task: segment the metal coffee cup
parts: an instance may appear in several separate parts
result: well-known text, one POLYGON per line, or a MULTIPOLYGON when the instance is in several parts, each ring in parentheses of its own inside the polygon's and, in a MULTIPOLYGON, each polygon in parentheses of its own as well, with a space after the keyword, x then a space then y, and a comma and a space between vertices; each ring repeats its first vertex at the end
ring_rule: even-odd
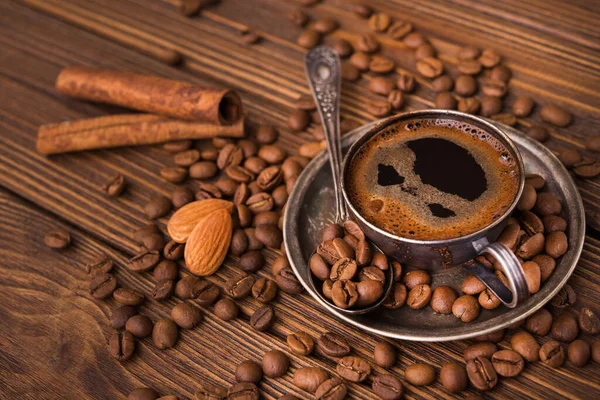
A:
POLYGON ((351 218, 359 224, 368 238, 388 255, 408 265, 431 270, 464 264, 475 275, 507 306, 512 308, 525 299, 529 294, 523 270, 517 258, 507 246, 497 241, 520 197, 523 190, 525 177, 523 160, 516 146, 502 130, 481 118, 460 112, 441 110, 425 110, 398 114, 385 120, 366 133, 352 145, 344 158, 341 173, 341 190, 351 218), (518 164, 519 173, 518 190, 511 204, 501 216, 488 225, 475 232, 459 237, 440 240, 421 240, 402 237, 381 229, 368 221, 358 212, 349 199, 345 181, 350 162, 358 150, 370 139, 388 126, 407 120, 424 118, 447 119, 468 123, 483 130, 503 144, 518 164), (480 255, 488 255, 497 260, 495 264, 507 277, 508 289, 494 273, 473 259, 480 255))

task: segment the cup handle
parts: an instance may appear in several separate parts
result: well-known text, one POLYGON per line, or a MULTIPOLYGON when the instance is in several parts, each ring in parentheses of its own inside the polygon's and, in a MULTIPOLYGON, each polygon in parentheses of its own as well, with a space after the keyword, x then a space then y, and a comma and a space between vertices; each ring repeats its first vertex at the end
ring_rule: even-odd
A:
POLYGON ((475 261, 466 267, 472 273, 479 278, 492 293, 498 297, 501 302, 509 308, 513 308, 529 296, 529 292, 523 269, 518 260, 511 250, 505 245, 499 242, 495 242, 484 247, 477 251, 479 255, 489 254, 495 259, 506 277, 508 281, 508 287, 491 271, 481 264, 475 261))

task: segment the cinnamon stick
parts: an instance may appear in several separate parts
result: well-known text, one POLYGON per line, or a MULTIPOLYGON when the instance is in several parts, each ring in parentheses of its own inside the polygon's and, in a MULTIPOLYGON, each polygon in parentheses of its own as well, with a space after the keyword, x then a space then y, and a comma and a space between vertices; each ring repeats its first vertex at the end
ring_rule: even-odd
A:
POLYGON ((217 88, 205 88, 188 83, 151 76, 118 71, 79 66, 72 66, 62 70, 56 81, 56 88, 60 93, 75 98, 113 104, 146 112, 187 120, 200 121, 223 125, 236 123, 241 118, 243 113, 241 100, 238 94, 232 90, 217 88))
POLYGON ((232 137, 237 138, 245 136, 243 118, 233 125, 218 125, 178 120, 151 114, 125 114, 52 124, 42 125, 38 130, 37 151, 42 154, 55 154, 95 149, 154 144, 183 139, 202 139, 218 137, 232 137))

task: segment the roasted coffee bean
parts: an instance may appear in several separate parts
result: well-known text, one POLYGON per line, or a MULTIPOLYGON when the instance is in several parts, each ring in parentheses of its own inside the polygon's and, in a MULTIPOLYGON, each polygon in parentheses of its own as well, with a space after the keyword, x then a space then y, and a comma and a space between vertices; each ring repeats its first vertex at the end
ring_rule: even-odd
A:
POLYGON ((400 110, 404 103, 404 97, 403 93, 399 90, 393 90, 389 93, 387 101, 389 101, 388 102, 394 110, 400 110))
POLYGON ((543 177, 539 175, 535 174, 527 174, 526 177, 525 183, 532 185, 536 190, 541 190, 545 185, 545 181, 543 177))
POLYGON ((402 278, 402 273, 403 271, 402 266, 399 262, 395 261, 392 261, 391 266, 392 264, 393 274, 393 281, 395 282, 399 282, 402 278))
POLYGON ((69 246, 71 242, 71 238, 70 234, 65 230, 61 229, 57 229, 52 231, 45 235, 44 240, 45 245, 53 249, 64 249, 69 246))
MULTIPOLYGON (((217 166, 214 162, 210 161, 202 161, 195 163, 189 167, 189 174, 190 178, 197 179, 208 179, 214 177, 218 171, 217 166)), ((237 152, 241 155, 241 149, 236 148, 237 152)), ((220 155, 223 151, 222 149, 220 155)), ((235 147, 237 146, 231 145, 235 147)), ((227 166, 231 164, 227 164, 227 166)))
POLYGON ((355 284, 358 295, 358 299, 356 305, 359 307, 365 307, 375 303, 376 301, 380 299, 383 293, 383 283, 373 280, 365 280, 355 284))
POLYGON ((366 19, 370 17, 372 15, 373 11, 372 7, 368 5, 362 4, 357 4, 353 6, 352 10, 354 14, 360 18, 366 19))
POLYGON ((259 400, 260 396, 258 387, 254 383, 248 382, 240 382, 233 385, 228 389, 227 394, 227 400, 259 400))
POLYGON ((383 303, 383 307, 390 309, 396 309, 401 307, 405 304, 407 297, 407 291, 406 286, 400 283, 395 283, 390 293, 383 303))
POLYGON ((457 107, 459 111, 466 113, 473 114, 477 114, 480 108, 480 102, 477 98, 473 97, 468 97, 470 98, 464 98, 459 100, 458 105, 457 107))
POLYGON ((460 61, 457 67, 458 71, 462 74, 467 75, 476 75, 480 73, 482 69, 482 67, 481 63, 477 60, 464 60, 460 61))
POLYGON ((477 89, 477 81, 472 76, 468 75, 462 75, 457 78, 455 86, 455 92, 462 96, 466 97, 471 96, 476 93, 477 89))
POLYGON ((369 68, 370 72, 381 74, 385 74, 393 71, 395 67, 394 61, 386 57, 379 55, 373 55, 370 61, 369 68))
POLYGON ((384 253, 379 252, 375 252, 372 257, 371 264, 375 266, 383 271, 387 270, 389 267, 389 263, 387 258, 384 253))
POLYGON ((261 366, 257 362, 250 360, 246 360, 237 365, 235 372, 235 378, 236 382, 245 382, 258 383, 262 379, 263 373, 261 366))
POLYGON ((377 12, 372 14, 368 22, 369 27, 374 31, 379 32, 385 32, 391 24, 391 18, 388 14, 381 12, 377 12))
POLYGON ((469 295, 463 295, 456 300, 452 306, 452 310, 453 314, 463 322, 470 322, 474 320, 479 314, 480 306, 477 300, 473 296, 469 295))
POLYGON ((367 112, 368 112, 374 116, 377 117, 381 118, 387 116, 391 113, 392 107, 390 103, 386 102, 372 102, 367 104, 367 112))
POLYGON ((344 258, 354 258, 355 253, 351 246, 342 239, 340 238, 334 238, 334 239, 322 242, 318 247, 317 252, 325 261, 332 265, 336 263, 339 259, 344 258))
POLYGON ((483 101, 482 99, 480 110, 480 115, 488 117, 494 115, 496 115, 501 112, 502 108, 502 101, 499 97, 491 96, 484 96, 483 101))
POLYGON ((473 360, 478 357, 488 358, 489 359, 492 355, 498 351, 496 344, 489 342, 481 342, 469 346, 463 350, 463 358, 467 361, 473 360))
POLYGON ((260 251, 256 250, 257 251, 250 251, 246 253, 241 256, 238 262, 238 267, 242 270, 246 272, 255 272, 259 270, 264 266, 265 262, 264 256, 260 251))
POLYGON ((370 267, 365 267, 360 270, 359 277, 360 281, 370 280, 377 281, 384 285, 386 277, 384 272, 378 268, 373 266, 368 266, 370 267))
POLYGON ((283 174, 279 166, 271 166, 261 171, 257 178, 257 183, 260 189, 266 191, 270 191, 276 187, 283 179, 283 174))
POLYGON ((339 23, 336 20, 328 18, 323 18, 325 19, 320 19, 315 21, 312 27, 312 29, 316 30, 316 31, 325 35, 330 33, 334 31, 339 27, 339 23))
POLYGON ((346 339, 339 335, 332 332, 326 332, 319 337, 317 341, 317 345, 318 351, 328 356, 335 357, 342 357, 347 355, 350 353, 351 349, 346 339))
POLYGON ((176 165, 180 167, 188 167, 200 160, 200 152, 195 149, 188 149, 190 150, 185 150, 174 154, 173 158, 176 165))
POLYGON ((553 318, 549 311, 543 308, 536 312, 526 319, 525 328, 531 333, 540 336, 544 336, 550 332, 551 327, 553 318))
POLYGON ((567 168, 572 168, 576 164, 581 161, 582 157, 581 153, 575 149, 567 148, 563 148, 558 152, 557 156, 563 165, 567 168))
POLYGON ((371 33, 367 33, 360 36, 355 45, 356 50, 361 52, 368 53, 373 53, 379 50, 380 46, 376 36, 371 33))
POLYGON ((391 368, 396 362, 396 351, 394 347, 390 343, 386 342, 380 342, 375 346, 374 351, 374 363, 383 368, 391 368))
POLYGON ((246 252, 248 245, 248 238, 244 230, 240 229, 236 229, 233 233, 230 245, 230 252, 235 255, 239 256, 246 252))
POLYGON ((534 100, 529 96, 525 95, 521 95, 516 98, 512 106, 512 113, 518 117, 526 117, 530 115, 532 111, 535 104, 534 100))
POLYGON ((491 359, 492 364, 497 374, 501 376, 508 377, 513 377, 519 375, 523 371, 524 367, 524 363, 523 359, 520 354, 514 351, 510 350, 501 350, 495 353, 494 353, 491 359))
POLYGON ((246 158, 251 157, 256 155, 258 151, 258 147, 256 143, 253 141, 246 139, 242 139, 237 142, 237 146, 241 149, 243 153, 243 157, 246 158))
POLYGON ((564 109, 556 105, 551 104, 544 106, 540 109, 540 116, 543 121, 547 122, 560 127, 564 127, 570 124, 572 120, 572 117, 570 113, 564 109))
POLYGON ((554 215, 545 216, 542 220, 544 227, 544 232, 548 234, 553 232, 560 231, 564 232, 567 227, 567 223, 565 219, 559 216, 554 215))
POLYGON ((415 49, 424 44, 427 43, 427 38, 426 40, 425 36, 418 32, 412 32, 407 35, 403 38, 403 42, 407 47, 411 49, 415 49))
POLYGON ((347 280, 338 280, 333 283, 332 290, 332 300, 336 306, 345 309, 353 307, 357 303, 359 296, 356 285, 354 282, 347 280))
POLYGON ((518 353, 526 360, 530 362, 539 361, 539 354, 540 346, 532 335, 524 331, 520 331, 513 334, 510 340, 511 346, 514 351, 518 353))
POLYGON ((554 340, 549 340, 540 348, 539 355, 540 360, 547 365, 553 368, 558 368, 562 366, 565 360, 565 351, 561 344, 554 340))
POLYGON ((97 257, 91 262, 85 265, 85 269, 88 274, 93 277, 97 275, 110 272, 113 268, 114 264, 113 260, 108 256, 103 254, 97 257))
POLYGON ((216 302, 214 308, 215 315, 224 321, 228 321, 233 319, 237 317, 239 312, 239 308, 236 303, 232 300, 228 298, 223 298, 216 302))
POLYGON ((133 336, 130 332, 126 331, 122 332, 117 331, 112 334, 109 340, 108 349, 109 347, 109 352, 113 357, 119 361, 124 361, 129 360, 132 356, 135 350, 135 340, 133 336))
POLYGON ((317 367, 303 367, 297 369, 294 374, 293 378, 293 382, 295 386, 303 390, 314 394, 318 387, 330 377, 327 371, 321 368, 317 367))
POLYGON ((274 309, 270 306, 264 306, 257 309, 253 314, 250 319, 250 325, 256 330, 261 332, 266 330, 270 328, 273 323, 275 319, 275 314, 274 309))
POLYGON ((491 49, 485 49, 482 53, 480 57, 478 59, 481 64, 486 68, 490 68, 494 67, 499 64, 501 58, 500 56, 495 50, 491 49))
POLYGON ((310 121, 309 118, 309 114, 305 110, 297 109, 290 116, 287 123, 288 127, 291 131, 296 132, 304 130, 308 125, 310 121))
POLYGON ((178 209, 191 202, 194 200, 194 192, 190 188, 186 187, 177 187, 171 195, 171 199, 174 209, 178 209))
POLYGON ((539 125, 532 125, 527 129, 526 134, 530 137, 540 142, 544 142, 548 140, 550 136, 548 129, 543 126, 539 125))
POLYGON ((175 288, 175 292, 176 296, 182 299, 192 299, 197 297, 198 293, 198 288, 200 287, 201 281, 198 277, 191 275, 184 277, 178 281, 175 288))
POLYGON ((258 156, 265 161, 270 164, 281 164, 285 160, 287 155, 285 150, 284 150, 279 147, 272 145, 265 145, 260 148, 258 152, 258 156))
POLYGON ((448 286, 439 286, 434 289, 432 295, 430 302, 432 308, 435 312, 443 314, 448 314, 452 313, 452 306, 454 302, 458 297, 458 295, 454 289, 448 286))
POLYGON ((147 203, 144 208, 144 211, 148 218, 153 219, 159 218, 164 216, 171 210, 172 204, 170 199, 164 196, 156 196, 147 203))
POLYGON ((255 299, 262 303, 267 303, 272 301, 276 297, 277 293, 277 286, 275 282, 269 279, 262 277, 257 280, 252 287, 252 294, 255 299))
POLYGON ((329 266, 323 259, 319 254, 315 253, 311 256, 309 263, 310 268, 312 272, 317 278, 321 280, 328 280, 331 273, 331 270, 329 266))
POLYGON ((236 207, 238 217, 239 221, 240 227, 245 228, 251 225, 252 219, 252 212, 246 205, 242 204, 237 204, 236 207))
POLYGON ((467 362, 466 369, 468 377, 472 385, 477 389, 482 391, 491 390, 498 382, 497 374, 493 367, 492 363, 486 358, 480 357, 476 357, 476 358, 467 362))
POLYGON ((218 157, 218 152, 219 152, 217 148, 209 147, 202 149, 200 153, 201 155, 201 159, 205 160, 206 161, 216 161, 218 157))
POLYGON ((150 234, 159 234, 161 233, 158 227, 153 223, 150 223, 135 231, 134 236, 134 240, 139 243, 141 243, 144 237, 150 234))
MULTIPOLYGON (((348 57, 352 54, 353 50, 352 45, 347 40, 343 39, 335 39, 331 46, 338 54, 342 58, 348 57)), ((308 108, 302 108, 308 110, 314 110, 316 107, 313 102, 312 108, 306 109, 308 108)), ((297 107, 300 108, 302 107, 298 107, 298 103, 296 103, 297 107)), ((312 97, 310 99, 312 102, 312 97)))
POLYGON ((184 181, 187 177, 188 173, 187 169, 183 167, 165 167, 160 170, 160 174, 162 178, 169 182, 176 183, 180 183, 184 181))
POLYGON ((249 197, 246 204, 250 210, 254 213, 259 213, 269 211, 273 208, 274 204, 273 200, 271 195, 265 192, 259 192, 249 197))
POLYGON ((245 273, 231 278, 225 283, 224 291, 230 296, 235 299, 240 299, 245 297, 249 295, 252 289, 252 287, 255 281, 254 277, 245 273))
POLYGON ((317 389, 315 393, 316 399, 323 400, 341 400, 346 398, 347 393, 348 389, 346 385, 343 380, 337 377, 334 377, 323 382, 317 389))
POLYGON ((415 49, 415 51, 414 56, 417 61, 426 58, 430 57, 434 57, 436 56, 436 52, 434 48, 428 43, 424 43, 415 49))
POLYGON ((158 398, 159 394, 154 389, 145 387, 140 387, 142 388, 137 388, 130 392, 127 398, 127 400, 154 400, 158 398))
POLYGON ((594 335, 600 332, 600 320, 596 314, 590 309, 586 307, 583 307, 580 312, 578 317, 578 321, 580 329, 585 333, 589 334, 594 335))
POLYGON ((134 306, 142 304, 145 300, 144 293, 136 289, 126 288, 119 288, 114 291, 113 294, 114 299, 119 303, 125 305, 130 305, 134 306))
POLYGON ((445 364, 442 368, 440 372, 440 381, 446 390, 452 393, 457 393, 465 390, 468 384, 468 379, 467 374, 465 368, 461 365, 457 363, 450 362, 445 364))
POLYGON ((451 91, 454 86, 454 82, 452 78, 450 76, 446 75, 442 75, 432 81, 432 89, 437 93, 451 91))
POLYGON ((429 273, 425 270, 414 270, 406 273, 402 281, 406 286, 410 290, 418 285, 422 285, 424 284, 429 285, 431 282, 431 277, 429 273))
POLYGON ((286 339, 288 347, 294 354, 306 356, 312 352, 314 348, 314 341, 308 333, 301 331, 289 334, 288 334, 286 339))
POLYGON ((490 75, 491 79, 498 80, 507 83, 509 82, 512 76, 512 72, 509 68, 504 65, 496 65, 491 71, 490 75))
POLYGON ((184 151, 190 149, 193 145, 193 141, 191 140, 176 140, 178 141, 173 141, 163 144, 163 149, 170 153, 176 153, 184 151))
POLYGON ((434 100, 435 108, 451 110, 456 109, 457 105, 457 101, 454 97, 451 92, 442 92, 437 94, 434 100))
POLYGON ((154 326, 152 333, 153 342, 158 349, 164 349, 172 347, 176 344, 179 335, 177 326, 173 320, 166 318, 158 321, 154 326))
POLYGON ((309 29, 302 32, 297 38, 296 43, 300 46, 304 48, 309 49, 313 48, 320 44, 321 40, 321 34, 314 30, 309 29))
POLYGON ((278 136, 278 132, 275 127, 268 125, 259 125, 255 131, 253 136, 256 141, 261 144, 270 144, 276 141, 278 136))
POLYGON ((497 343, 501 342, 504 338, 505 333, 505 329, 501 329, 492 332, 480 335, 473 337, 473 340, 481 342, 490 342, 497 343))
POLYGON ((265 375, 271 378, 277 378, 282 376, 286 373, 289 368, 289 359, 286 354, 279 350, 270 350, 263 355, 262 362, 262 369, 265 375))
POLYGON ((287 13, 287 17, 290 21, 296 25, 301 27, 307 24, 309 17, 301 8, 297 8, 287 13))
POLYGON ((256 239, 266 246, 275 249, 279 249, 281 245, 283 240, 283 236, 281 231, 276 226, 268 225, 258 225, 255 230, 255 235, 256 239))
POLYGON ((344 356, 338 363, 336 367, 336 372, 343 378, 348 381, 353 382, 362 382, 368 377, 371 372, 371 367, 369 363, 365 360, 359 357, 355 356, 344 356))
POLYGON ((480 56, 481 52, 479 49, 472 46, 468 46, 461 48, 461 49, 456 57, 460 60, 472 60, 476 59, 480 56))
MULTIPOLYGON (((364 72, 368 70, 370 65, 371 60, 371 56, 363 52, 355 52, 349 59, 350 65, 354 66, 358 71, 364 72)), ((320 121, 313 121, 316 123, 320 123, 320 121)))
POLYGON ((440 76, 444 70, 443 63, 439 59, 432 57, 427 57, 417 61, 417 71, 423 76, 427 78, 434 78, 440 76))
POLYGON ((168 260, 172 260, 174 261, 182 259, 184 255, 185 245, 186 244, 180 243, 173 241, 169 241, 164 247, 163 253, 164 257, 168 260))
POLYGON ((153 289, 151 293, 152 298, 156 300, 164 300, 170 298, 174 292, 175 286, 175 282, 172 280, 162 280, 157 282, 156 286, 153 289))
POLYGON ((226 138, 220 137, 216 137, 212 139, 212 145, 217 149, 221 149, 227 145, 227 144, 231 144, 234 143, 233 139, 226 138))
POLYGON ((118 282, 116 278, 112 275, 107 273, 102 273, 95 276, 92 279, 90 283, 90 293, 93 298, 100 300, 105 299, 113 294, 113 293, 117 287, 118 282))
POLYGON ((130 317, 127 321, 125 327, 126 331, 130 332, 134 336, 141 338, 145 337, 151 334, 153 329, 153 324, 150 318, 144 315, 138 314, 130 317))
POLYGON ((324 230, 322 236, 321 241, 334 240, 332 239, 343 237, 344 235, 344 230, 341 225, 340 225, 336 223, 330 223, 324 230))
POLYGON ((590 345, 586 341, 581 339, 578 339, 569 344, 567 351, 567 356, 569 361, 574 365, 578 367, 583 367, 589 360, 591 352, 590 345))
POLYGON ((418 284, 410 290, 408 295, 407 302, 408 306, 413 309, 420 309, 426 306, 429 302, 431 298, 432 294, 431 287, 426 284, 418 284))
POLYGON ((397 87, 403 92, 406 93, 410 93, 414 91, 416 85, 414 76, 410 74, 400 70, 398 78, 396 82, 397 87))
POLYGON ((577 320, 574 315, 568 312, 563 312, 562 314, 554 318, 551 329, 551 334, 553 338, 559 341, 564 342, 571 342, 578 336, 579 332, 579 328, 577 320))
POLYGON ((594 135, 596 136, 591 136, 586 139, 584 144, 587 149, 593 152, 600 153, 600 135, 594 135))
POLYGON ((556 231, 548 234, 545 241, 545 253, 554 258, 557 258, 565 254, 568 248, 568 241, 567 237, 564 232, 560 231, 556 231))
POLYGON ((539 291, 541 282, 541 271, 539 267, 534 261, 528 261, 524 263, 523 262, 522 266, 524 273, 529 292, 531 294, 537 293, 539 291))
POLYGON ((393 375, 389 374, 379 375, 373 378, 372 385, 372 389, 375 394, 382 400, 397 400, 402 398, 403 394, 403 386, 401 382, 398 378, 393 375))
POLYGON ((573 173, 579 178, 588 179, 594 178, 600 174, 600 163, 592 159, 587 159, 587 158, 576 164, 573 169, 573 173))
POLYGON ((527 237, 521 241, 515 253, 516 256, 520 257, 525 260, 528 260, 534 256, 541 253, 544 249, 544 245, 545 239, 543 233, 538 233, 530 237, 527 237))
MULTIPOLYGON (((239 183, 248 183, 256 178, 253 173, 243 167, 239 166, 230 166, 225 169, 225 174, 233 181, 239 183)), ((234 193, 237 188, 237 184, 233 189, 232 194, 234 193)))
POLYGON ((483 84, 481 89, 484 95, 488 96, 501 97, 505 96, 507 92, 507 84, 503 81, 488 79, 483 84))
POLYGON ((418 386, 426 386, 432 384, 436 378, 436 374, 435 370, 432 366, 425 364, 414 364, 406 368, 405 373, 405 379, 413 385, 418 386))
POLYGON ((333 281, 342 280, 351 280, 355 275, 357 271, 357 265, 356 261, 350 258, 341 258, 332 266, 331 271, 329 278, 333 281))
POLYGON ((165 240, 162 234, 150 234, 145 236, 142 240, 142 246, 147 249, 151 251, 156 250, 162 252, 165 246, 165 240))
POLYGON ((377 76, 372 78, 369 82, 368 89, 375 93, 386 96, 393 90, 395 86, 393 81, 390 78, 377 76))
POLYGON ((137 309, 133 306, 120 306, 116 309, 115 309, 110 318, 111 326, 116 329, 124 329, 128 320, 133 316, 137 314, 137 309))
POLYGON ((124 190, 126 186, 126 182, 124 176, 119 174, 110 178, 106 181, 102 187, 102 189, 108 196, 112 197, 116 197, 120 195, 124 190))
MULTIPOLYGON (((523 211, 519 217, 519 222, 527 235, 534 235, 538 233, 544 233, 544 225, 542 221, 538 216, 533 213, 529 211, 523 211)), ((525 208, 529 205, 524 205, 525 208)), ((525 202, 528 200, 524 200, 525 202)))
POLYGON ((276 278, 276 282, 280 289, 287 293, 292 294, 297 294, 302 292, 303 288, 299 281, 297 279, 293 271, 289 267, 285 267, 278 271, 275 277, 276 278))
POLYGON ((287 190, 285 185, 281 185, 272 190, 272 196, 275 206, 281 208, 285 205, 289 197, 287 190))
POLYGON ((540 254, 534 257, 533 257, 532 261, 539 265, 540 270, 540 274, 541 282, 543 282, 547 280, 553 272, 556 265, 556 261, 551 257, 545 254, 540 254))
POLYGON ((171 311, 171 317, 176 324, 180 327, 186 329, 192 329, 198 325, 203 320, 203 316, 202 311, 198 308, 189 303, 180 303, 174 307, 171 311))

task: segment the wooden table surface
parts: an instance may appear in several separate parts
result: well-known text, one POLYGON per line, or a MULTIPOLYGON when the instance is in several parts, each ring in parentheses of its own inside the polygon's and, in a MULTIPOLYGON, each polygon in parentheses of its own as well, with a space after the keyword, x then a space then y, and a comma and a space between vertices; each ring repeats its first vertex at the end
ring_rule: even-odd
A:
MULTIPOLYGON (((9 0, 0 3, 0 308, 0 398, 71 399, 93 398, 102 399, 124 398, 135 386, 153 386, 163 394, 174 393, 188 399, 203 380, 227 386, 234 382, 234 365, 245 359, 259 360, 268 349, 286 350, 285 335, 301 327, 314 336, 330 330, 347 336, 356 354, 370 359, 377 337, 359 332, 325 314, 307 294, 295 296, 281 294, 275 305, 279 319, 267 333, 254 333, 247 321, 258 304, 251 299, 240 301, 242 316, 230 323, 217 320, 211 307, 205 308, 205 321, 195 330, 183 331, 177 347, 159 352, 148 338, 142 340, 133 359, 121 364, 109 356, 105 347, 111 330, 108 319, 116 303, 94 301, 88 293, 84 264, 103 252, 117 261, 117 276, 123 285, 149 291, 155 282, 149 274, 134 274, 123 265, 137 250, 132 231, 148 222, 141 207, 155 194, 169 194, 175 186, 159 178, 160 167, 172 164, 171 157, 159 147, 128 148, 49 157, 39 156, 34 149, 38 125, 115 113, 117 108, 67 99, 52 90, 57 73, 66 65, 81 64, 150 73, 186 81, 237 88, 253 121, 277 125, 281 131, 280 143, 292 154, 311 137, 312 125, 306 133, 292 134, 284 127, 295 100, 308 91, 302 66, 303 50, 294 43, 300 30, 283 16, 297 5, 293 0, 226 0, 188 19, 160 0, 9 0), (74 245, 64 251, 52 251, 43 245, 43 234, 59 226, 71 231, 74 245), (124 195, 115 199, 106 198, 97 187, 114 174, 123 174, 130 184, 124 195), (263 35, 262 42, 251 46, 240 43, 240 32, 249 26, 263 35), (180 52, 184 63, 175 67, 156 61, 156 54, 180 52), (129 47, 146 42, 146 55, 129 47)), ((598 134, 600 115, 600 6, 594 1, 523 0, 369 1, 375 8, 413 23, 418 31, 427 34, 454 76, 458 48, 466 44, 497 49, 514 73, 507 105, 519 94, 530 93, 541 105, 552 101, 572 111, 576 121, 568 128, 556 128, 547 146, 554 150, 565 147, 582 149, 586 137, 598 134)), ((503 380, 486 398, 522 399, 527 398, 600 398, 600 366, 593 362, 581 369, 569 363, 556 371, 540 363, 528 364, 522 376, 503 380)), ((587 211, 588 233, 582 257, 571 283, 579 294, 576 309, 586 305, 600 314, 600 237, 593 227, 600 227, 600 179, 577 180, 587 211)), ((403 379, 404 369, 415 362, 429 362, 439 369, 447 361, 463 362, 461 354, 469 341, 432 344, 393 342, 401 355, 392 372, 403 379)), ((351 1, 328 0, 307 10, 312 17, 336 17, 342 25, 332 36, 352 39, 369 28, 350 12, 351 1)), ((334 373, 336 360, 321 356, 299 357, 291 354, 291 372, 279 379, 264 379, 259 385, 266 399, 288 392, 307 397, 292 384, 293 371, 300 366, 320 366, 334 373)), ((344 85, 343 116, 364 123, 374 118, 365 111, 365 102, 377 97, 365 90, 369 75, 358 82, 344 85)), ((383 50, 404 69, 414 72, 414 59, 403 45, 386 39, 383 50)), ((434 95, 429 83, 419 78, 419 90, 408 97, 406 109, 431 108, 434 95)), ((439 385, 416 387, 404 382, 407 398, 455 398, 439 385)), ((179 299, 160 304, 149 300, 142 311, 154 320, 166 316, 179 299)), ((235 258, 228 258, 225 267, 209 280, 221 285, 235 271, 235 258)), ((350 385, 352 398, 373 398, 369 382, 350 385)), ((518 124, 523 128, 540 119, 536 114, 518 124)), ((278 254, 270 250, 264 253, 271 262, 278 254)), ((258 274, 270 277, 270 267, 258 274)), ((476 391, 470 389, 456 399, 476 391)))

